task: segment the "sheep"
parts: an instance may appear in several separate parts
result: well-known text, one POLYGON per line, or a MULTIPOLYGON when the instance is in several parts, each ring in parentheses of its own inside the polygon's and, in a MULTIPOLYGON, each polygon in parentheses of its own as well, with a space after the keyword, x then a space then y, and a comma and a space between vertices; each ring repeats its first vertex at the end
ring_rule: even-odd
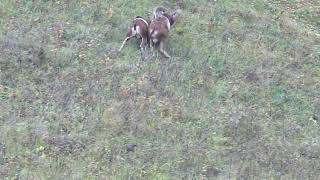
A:
POLYGON ((153 18, 149 26, 149 30, 150 46, 153 50, 156 47, 158 51, 162 54, 167 58, 170 58, 170 55, 162 48, 164 48, 164 44, 168 38, 171 26, 176 22, 177 17, 181 14, 181 10, 179 9, 177 10, 172 14, 167 13, 165 8, 161 7, 158 7, 154 9, 153 14, 153 18))
POLYGON ((129 26, 127 34, 121 46, 118 51, 119 52, 120 52, 126 43, 133 37, 141 39, 140 48, 142 58, 144 58, 144 47, 148 44, 150 40, 149 39, 148 27, 149 27, 151 21, 149 19, 141 17, 142 16, 138 16, 136 17, 135 17, 131 25, 129 26))

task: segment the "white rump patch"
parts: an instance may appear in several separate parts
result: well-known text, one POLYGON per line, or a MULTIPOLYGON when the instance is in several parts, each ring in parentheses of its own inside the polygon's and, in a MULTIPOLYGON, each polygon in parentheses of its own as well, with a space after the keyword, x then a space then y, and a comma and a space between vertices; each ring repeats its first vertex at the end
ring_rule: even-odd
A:
POLYGON ((135 36, 137 32, 136 31, 134 28, 134 27, 131 28, 132 36, 135 36))
POLYGON ((133 37, 134 36, 139 35, 141 34, 141 30, 139 26, 138 27, 137 25, 135 30, 133 26, 131 30, 132 32, 133 37))
POLYGON ((136 28, 137 34, 141 35, 141 30, 139 26, 136 26, 136 28))
POLYGON ((157 43, 158 41, 158 39, 152 39, 153 43, 157 43))

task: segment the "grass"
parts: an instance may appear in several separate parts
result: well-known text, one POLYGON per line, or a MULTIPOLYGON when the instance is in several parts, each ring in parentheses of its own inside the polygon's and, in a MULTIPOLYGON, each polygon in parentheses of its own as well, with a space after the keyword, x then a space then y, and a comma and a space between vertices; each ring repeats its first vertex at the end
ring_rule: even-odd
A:
POLYGON ((0 176, 6 179, 317 179, 320 175, 320 141, 319 137, 320 101, 320 51, 319 12, 320 4, 316 1, 283 0, 279 1, 260 0, 255 2, 242 0, 208 1, 185 1, 180 5, 183 10, 180 18, 172 29, 166 48, 172 58, 166 59, 158 55, 142 60, 136 44, 132 40, 121 53, 117 53, 132 17, 137 15, 150 16, 153 8, 161 4, 170 8, 177 6, 175 1, 142 0, 138 4, 132 1, 72 0, 68 1, 22 0, 18 1, 2 0, 0 4, 0 78, 0 176))

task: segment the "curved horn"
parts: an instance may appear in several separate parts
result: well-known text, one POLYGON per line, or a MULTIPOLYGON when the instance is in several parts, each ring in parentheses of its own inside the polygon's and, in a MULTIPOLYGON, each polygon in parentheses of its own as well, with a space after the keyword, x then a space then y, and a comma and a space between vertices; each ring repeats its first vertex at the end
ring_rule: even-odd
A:
POLYGON ((159 7, 154 8, 153 12, 154 18, 156 18, 160 16, 167 11, 167 9, 163 7, 159 6, 159 7))

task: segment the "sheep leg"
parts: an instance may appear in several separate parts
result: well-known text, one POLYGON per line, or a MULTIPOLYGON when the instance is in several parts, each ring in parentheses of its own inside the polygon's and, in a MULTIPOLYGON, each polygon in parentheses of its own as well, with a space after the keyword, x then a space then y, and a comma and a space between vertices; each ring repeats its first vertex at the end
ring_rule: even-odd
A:
POLYGON ((123 42, 121 46, 118 51, 120 52, 124 46, 131 38, 135 36, 136 35, 131 35, 133 36, 126 37, 123 42))
POLYGON ((147 42, 147 39, 143 37, 142 36, 142 40, 140 45, 141 55, 142 59, 145 59, 145 55, 144 48, 147 42))
POLYGON ((170 55, 163 49, 164 45, 164 42, 162 41, 160 41, 159 48, 159 52, 165 56, 166 58, 170 58, 170 55))

